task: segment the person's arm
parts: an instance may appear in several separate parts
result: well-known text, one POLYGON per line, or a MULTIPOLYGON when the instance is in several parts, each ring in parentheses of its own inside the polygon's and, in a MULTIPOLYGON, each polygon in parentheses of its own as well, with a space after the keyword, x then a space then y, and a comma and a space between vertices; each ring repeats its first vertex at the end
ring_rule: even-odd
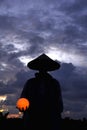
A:
POLYGON ((58 95, 59 93, 58 99, 59 97, 59 104, 60 108, 59 109, 62 114, 63 110, 63 103, 62 94, 60 86, 59 88, 58 91, 59 89, 58 95))
POLYGON ((61 113, 63 112, 63 102, 61 89, 60 83, 56 80, 56 83, 55 81, 57 88, 56 86, 57 91, 56 89, 56 94, 58 105, 58 112, 61 113))
POLYGON ((27 98, 27 92, 28 82, 28 80, 25 84, 20 96, 20 98, 27 98))

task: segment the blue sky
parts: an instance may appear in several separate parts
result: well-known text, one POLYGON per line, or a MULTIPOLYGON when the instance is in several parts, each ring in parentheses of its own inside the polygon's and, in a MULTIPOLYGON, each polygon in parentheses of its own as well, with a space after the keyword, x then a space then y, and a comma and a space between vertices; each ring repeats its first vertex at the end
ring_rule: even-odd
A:
POLYGON ((63 116, 68 116, 72 118, 80 118, 87 117, 87 1, 85 0, 0 0, 0 108, 6 110, 10 111, 10 113, 19 113, 15 106, 17 100, 22 90, 23 86, 27 79, 34 76, 34 71, 29 69, 26 65, 29 61, 43 53, 47 54, 51 59, 57 60, 61 62, 61 67, 59 70, 51 72, 54 77, 60 81, 61 86, 64 105, 64 109, 63 116))

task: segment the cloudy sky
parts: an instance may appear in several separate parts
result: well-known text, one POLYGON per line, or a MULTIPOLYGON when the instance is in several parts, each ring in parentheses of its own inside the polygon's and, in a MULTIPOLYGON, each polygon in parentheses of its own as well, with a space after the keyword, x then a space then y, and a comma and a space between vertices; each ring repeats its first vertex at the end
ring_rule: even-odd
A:
POLYGON ((64 104, 64 108, 63 117, 68 116, 72 118, 78 118, 82 119, 83 117, 87 117, 87 0, 0 0, 0 110, 8 111, 11 113, 19 113, 15 106, 17 100, 23 88, 23 86, 27 79, 34 76, 34 71, 29 69, 26 65, 29 61, 43 53, 47 54, 51 59, 57 60, 61 62, 61 69, 51 72, 54 77, 60 81, 63 99, 64 104))

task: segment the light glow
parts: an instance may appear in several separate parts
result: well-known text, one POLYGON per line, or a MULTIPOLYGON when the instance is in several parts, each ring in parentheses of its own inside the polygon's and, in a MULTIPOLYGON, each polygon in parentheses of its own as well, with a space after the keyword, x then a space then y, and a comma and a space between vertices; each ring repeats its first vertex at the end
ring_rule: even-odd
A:
POLYGON ((30 104, 30 102, 25 98, 19 98, 16 103, 16 107, 20 110, 24 110, 24 111, 29 108, 30 104))
POLYGON ((18 118, 22 116, 19 114, 9 114, 8 113, 7 118, 18 118))
POLYGON ((7 97, 6 95, 1 95, 0 98, 0 102, 3 101, 4 101, 8 98, 7 97))
POLYGON ((0 112, 4 112, 4 109, 0 109, 0 112))
POLYGON ((22 39, 17 35, 13 33, 14 34, 9 34, 11 33, 8 34, 4 37, 0 39, 2 40, 0 40, 3 44, 3 50, 6 46, 6 45, 11 45, 13 46, 12 51, 11 49, 7 52, 10 54, 11 53, 15 53, 13 52, 17 53, 21 51, 26 51, 29 46, 30 48, 30 44, 27 45, 27 41, 28 42, 26 39, 22 39), (7 44, 5 45, 5 42, 7 44), (22 45, 22 43, 23 43, 23 44, 22 45))
POLYGON ((85 64, 85 60, 84 57, 78 54, 76 54, 72 51, 70 54, 68 51, 65 51, 61 48, 62 49, 58 48, 52 46, 50 47, 49 48, 46 54, 51 58, 54 60, 57 60, 61 62, 70 63, 74 64, 76 66, 85 66, 83 67, 87 66, 87 64, 85 64))
POLYGON ((22 56, 18 58, 24 65, 25 66, 26 66, 28 62, 32 60, 33 59, 29 56, 22 56))

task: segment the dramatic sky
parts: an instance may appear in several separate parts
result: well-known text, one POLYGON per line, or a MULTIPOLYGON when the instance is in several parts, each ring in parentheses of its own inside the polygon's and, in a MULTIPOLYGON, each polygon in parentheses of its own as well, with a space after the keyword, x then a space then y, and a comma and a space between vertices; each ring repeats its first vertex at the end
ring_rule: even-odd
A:
POLYGON ((51 59, 57 60, 61 62, 61 68, 58 70, 50 72, 61 84, 62 95, 64 104, 64 108, 63 117, 68 116, 72 118, 78 118, 82 119, 83 117, 87 117, 87 0, 0 0, 0 110, 8 111, 11 113, 19 113, 15 105, 18 98, 23 88, 23 86, 27 79, 33 77, 35 71, 31 70, 26 66, 29 61, 43 53, 47 54, 51 59))

